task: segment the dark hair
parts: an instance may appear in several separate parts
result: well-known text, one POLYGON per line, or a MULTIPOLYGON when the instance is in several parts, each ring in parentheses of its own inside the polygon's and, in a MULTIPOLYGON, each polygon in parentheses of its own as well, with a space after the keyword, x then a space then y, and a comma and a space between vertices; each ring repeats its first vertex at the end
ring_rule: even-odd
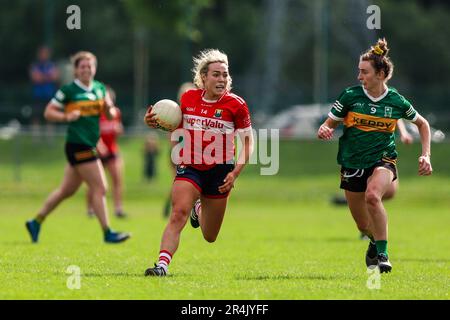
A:
POLYGON ((361 61, 369 61, 374 68, 377 74, 383 70, 385 77, 386 81, 392 77, 393 73, 394 66, 392 62, 388 56, 389 49, 385 38, 381 39, 378 39, 377 43, 359 57, 361 61))

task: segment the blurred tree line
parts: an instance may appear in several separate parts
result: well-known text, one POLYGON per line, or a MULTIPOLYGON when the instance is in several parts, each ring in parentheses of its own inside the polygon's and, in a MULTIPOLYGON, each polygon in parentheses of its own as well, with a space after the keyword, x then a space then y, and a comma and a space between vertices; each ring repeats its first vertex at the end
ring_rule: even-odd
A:
POLYGON ((180 84, 191 79, 192 57, 204 48, 219 48, 229 55, 234 91, 246 99, 254 116, 262 118, 296 104, 333 101, 345 87, 356 84, 358 56, 379 37, 386 37, 391 47, 391 57, 395 63, 394 77, 389 84, 396 87, 422 111, 439 113, 441 122, 450 100, 450 52, 446 47, 450 40, 450 6, 448 1, 400 0, 367 1, 363 0, 312 1, 302 0, 106 0, 18 0, 14 1, 0 0, 0 40, 1 48, 0 73, 0 123, 6 122, 10 117, 19 115, 22 107, 30 103, 31 89, 28 72, 39 45, 46 43, 53 49, 53 59, 62 63, 77 50, 91 50, 99 59, 97 78, 115 88, 127 125, 140 120, 138 113, 145 110, 145 106, 164 97, 175 99, 180 84), (81 8, 81 30, 70 30, 66 27, 67 7, 74 4, 81 8), (366 10, 373 3, 381 8, 381 30, 370 30, 365 26, 369 15, 366 10), (318 82, 321 95, 316 95, 318 82))

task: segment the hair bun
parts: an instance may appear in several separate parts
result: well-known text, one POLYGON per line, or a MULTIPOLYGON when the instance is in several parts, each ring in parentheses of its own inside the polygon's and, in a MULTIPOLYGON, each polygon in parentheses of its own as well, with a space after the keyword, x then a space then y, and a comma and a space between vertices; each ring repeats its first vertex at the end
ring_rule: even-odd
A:
POLYGON ((387 56, 389 49, 387 45, 387 42, 384 37, 383 39, 378 40, 376 45, 372 47, 372 53, 373 53, 380 56, 387 56))

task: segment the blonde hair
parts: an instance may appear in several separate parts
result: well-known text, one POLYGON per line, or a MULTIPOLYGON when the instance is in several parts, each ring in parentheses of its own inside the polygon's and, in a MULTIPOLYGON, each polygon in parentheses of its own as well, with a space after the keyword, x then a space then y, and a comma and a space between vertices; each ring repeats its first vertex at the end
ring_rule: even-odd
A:
POLYGON ((377 74, 383 70, 385 77, 385 81, 389 80, 393 76, 394 65, 388 56, 389 49, 387 44, 387 40, 385 38, 381 39, 378 39, 377 43, 359 57, 361 61, 369 61, 374 68, 377 74))
POLYGON ((97 60, 96 56, 92 53, 87 51, 80 51, 76 53, 70 58, 70 59, 74 69, 78 67, 79 62, 84 59, 86 59, 93 60, 96 67, 97 67, 97 60))
MULTIPOLYGON (((193 59, 194 67, 192 71, 194 75, 193 81, 195 85, 199 88, 204 89, 204 83, 203 85, 202 74, 206 75, 208 71, 209 64, 217 62, 223 63, 228 66, 228 58, 226 54, 217 49, 207 49, 202 51, 193 59)), ((229 73, 228 75, 227 90, 230 91, 231 89, 232 79, 229 73)))

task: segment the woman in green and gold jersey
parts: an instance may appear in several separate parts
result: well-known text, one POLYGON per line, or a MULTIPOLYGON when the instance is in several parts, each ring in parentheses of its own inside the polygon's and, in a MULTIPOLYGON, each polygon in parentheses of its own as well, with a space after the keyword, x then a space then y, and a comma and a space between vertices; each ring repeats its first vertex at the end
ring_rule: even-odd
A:
POLYGON ((65 148, 66 157, 68 162, 61 185, 51 193, 34 219, 27 221, 26 226, 33 242, 37 242, 41 225, 46 217, 65 199, 73 195, 84 181, 93 195, 92 205, 103 230, 105 242, 114 243, 122 242, 131 236, 127 233, 122 233, 111 231, 107 211, 105 195, 106 191, 106 181, 103 167, 97 153, 96 146, 100 136, 99 123, 99 115, 104 112, 108 118, 113 118, 117 111, 103 84, 93 79, 96 73, 97 61, 96 56, 89 52, 82 51, 75 54, 72 58, 72 62, 74 69, 75 80, 69 84, 62 86, 48 104, 44 114, 46 120, 54 122, 63 122, 68 124, 65 148))
POLYGON ((332 107, 327 119, 320 127, 318 131, 318 138, 328 140, 332 138, 335 129, 342 121, 344 125, 343 134, 339 140, 338 162, 341 166, 341 188, 344 189, 349 208, 359 230, 370 238, 369 247, 366 253, 366 266, 378 265, 380 272, 391 272, 392 266, 388 258, 387 245, 388 235, 387 214, 382 202, 383 197, 397 177, 396 161, 397 153, 395 144, 394 133, 398 120, 403 118, 415 124, 418 128, 420 134, 422 146, 422 152, 418 160, 419 164, 419 175, 430 175, 432 171, 430 156, 430 128, 428 123, 396 89, 387 86, 387 81, 392 77, 393 69, 393 64, 388 56, 388 48, 386 39, 379 39, 377 43, 360 56, 358 79, 361 85, 348 88, 342 93, 332 107))

